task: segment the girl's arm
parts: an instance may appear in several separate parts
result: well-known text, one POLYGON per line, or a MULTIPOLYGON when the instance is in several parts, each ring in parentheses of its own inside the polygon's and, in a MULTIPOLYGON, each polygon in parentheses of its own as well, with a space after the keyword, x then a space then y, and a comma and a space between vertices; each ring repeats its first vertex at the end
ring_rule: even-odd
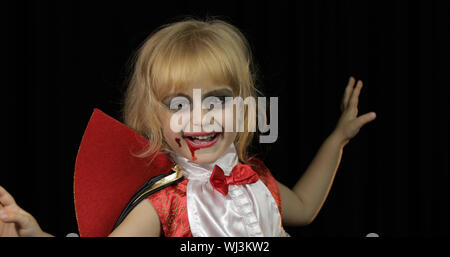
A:
POLYGON ((363 84, 360 80, 354 88, 355 79, 351 76, 344 94, 341 106, 342 114, 335 129, 328 138, 324 141, 316 155, 301 178, 295 185, 292 190, 278 182, 282 199, 283 217, 285 225, 306 225, 312 222, 320 210, 329 192, 341 159, 343 148, 359 131, 362 126, 375 119, 375 113, 367 113, 357 118, 357 112, 358 98, 363 84))
POLYGON ((282 200, 283 218, 283 223, 289 226, 301 226, 310 224, 317 215, 327 196, 332 184, 342 153, 342 147, 338 139, 331 134, 324 142, 313 160, 301 178, 296 184, 292 190, 279 182, 278 183, 282 200))
POLYGON ((279 182, 278 183, 282 201, 283 217, 283 223, 289 226, 302 226, 310 224, 315 218, 327 196, 332 184, 342 153, 342 148, 335 137, 331 136, 324 141, 324 142, 308 168, 302 177, 296 184, 292 190, 286 186, 279 182))

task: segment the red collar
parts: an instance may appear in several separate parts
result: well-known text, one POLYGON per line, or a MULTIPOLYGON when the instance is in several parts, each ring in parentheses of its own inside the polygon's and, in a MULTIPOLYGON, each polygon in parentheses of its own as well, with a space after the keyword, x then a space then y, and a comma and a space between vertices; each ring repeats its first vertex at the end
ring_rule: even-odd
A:
POLYGON ((158 152, 156 158, 148 165, 152 156, 141 159, 133 156, 129 152, 137 152, 145 147, 149 143, 147 139, 132 129, 104 113, 95 107, 93 113, 88 123, 79 148, 75 164, 74 187, 75 210, 80 236, 106 236, 110 234, 115 223, 120 214, 130 199, 134 195, 141 185, 150 178, 170 171, 174 164, 164 153, 158 152))

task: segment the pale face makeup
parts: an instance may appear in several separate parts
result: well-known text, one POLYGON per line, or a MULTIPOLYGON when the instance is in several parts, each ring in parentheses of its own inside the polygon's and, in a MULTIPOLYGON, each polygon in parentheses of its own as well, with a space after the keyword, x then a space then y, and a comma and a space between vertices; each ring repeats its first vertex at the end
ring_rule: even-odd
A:
MULTIPOLYGON (((170 105, 171 101, 180 96, 188 100, 192 106, 192 102, 194 89, 201 89, 202 99, 213 96, 222 101, 222 105, 225 106, 224 98, 233 96, 232 89, 228 86, 214 83, 208 76, 198 76, 192 83, 175 92, 170 93, 162 99, 163 104, 167 107, 159 112, 164 140, 171 149, 175 153, 200 164, 215 162, 226 151, 236 138, 237 132, 224 132, 224 120, 212 120, 211 123, 214 128, 221 127, 221 132, 216 129, 212 131, 205 131, 205 127, 210 126, 206 124, 202 124, 191 119, 189 123, 179 132, 174 132, 171 128, 170 121, 172 117, 177 110, 171 110, 170 105), (195 127, 200 128, 200 132, 193 132, 195 127)), ((204 115, 210 110, 202 109, 202 121, 204 115)), ((192 115, 192 108, 188 111, 192 115)))

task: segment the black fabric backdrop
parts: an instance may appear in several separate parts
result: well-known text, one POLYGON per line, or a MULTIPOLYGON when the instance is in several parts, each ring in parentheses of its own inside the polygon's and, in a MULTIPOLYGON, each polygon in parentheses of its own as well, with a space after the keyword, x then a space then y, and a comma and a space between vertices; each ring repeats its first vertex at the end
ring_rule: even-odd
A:
POLYGON ((363 237, 372 231, 384 237, 419 236, 448 236, 448 167, 449 1, 345 1, 220 1, 170 1, 126 2, 112 1, 101 3, 70 1, 3 2, 0 10, 2 65, 1 75, 2 145, 0 184, 13 194, 20 206, 34 215, 43 229, 58 236, 77 231, 73 200, 73 175, 75 159, 81 138, 94 106, 118 119, 126 79, 129 73, 130 57, 147 35, 158 26, 175 20, 183 15, 218 16, 239 27, 250 41, 260 72, 260 85, 266 96, 279 96, 279 137, 276 143, 255 147, 276 178, 288 186, 293 186, 307 167, 322 142, 333 129, 340 114, 339 105, 348 76, 353 75, 365 82, 359 105, 360 114, 375 110, 378 119, 368 125, 345 147, 341 164, 329 196, 316 220, 308 227, 286 228, 294 236, 342 236, 363 237))

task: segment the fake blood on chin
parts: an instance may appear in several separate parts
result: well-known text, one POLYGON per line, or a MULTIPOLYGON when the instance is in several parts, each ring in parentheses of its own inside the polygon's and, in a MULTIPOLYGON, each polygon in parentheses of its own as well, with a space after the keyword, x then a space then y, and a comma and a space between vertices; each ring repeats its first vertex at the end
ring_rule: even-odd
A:
MULTIPOLYGON (((194 161, 197 160, 197 159, 194 153, 194 152, 199 149, 194 147, 191 144, 187 144, 188 147, 191 153, 192 157, 192 158, 194 161)), ((176 143, 177 143, 180 148, 182 147, 181 143, 180 138, 175 138, 176 143)))
POLYGON ((179 138, 175 138, 175 140, 179 147, 181 148, 182 146, 180 142, 180 139, 179 138))
MULTIPOLYGON (((208 133, 199 133, 185 134, 183 137, 191 153, 192 158, 193 162, 197 160, 197 158, 195 155, 195 151, 196 151, 203 148, 207 148, 212 146, 216 144, 219 139, 219 138, 222 133, 216 132, 208 133), (207 136, 212 134, 214 135, 212 140, 208 141, 198 142, 202 140, 196 140, 192 138, 194 137, 203 136, 207 136)), ((181 143, 180 145, 179 140, 177 137, 176 141, 181 148, 181 143)))

